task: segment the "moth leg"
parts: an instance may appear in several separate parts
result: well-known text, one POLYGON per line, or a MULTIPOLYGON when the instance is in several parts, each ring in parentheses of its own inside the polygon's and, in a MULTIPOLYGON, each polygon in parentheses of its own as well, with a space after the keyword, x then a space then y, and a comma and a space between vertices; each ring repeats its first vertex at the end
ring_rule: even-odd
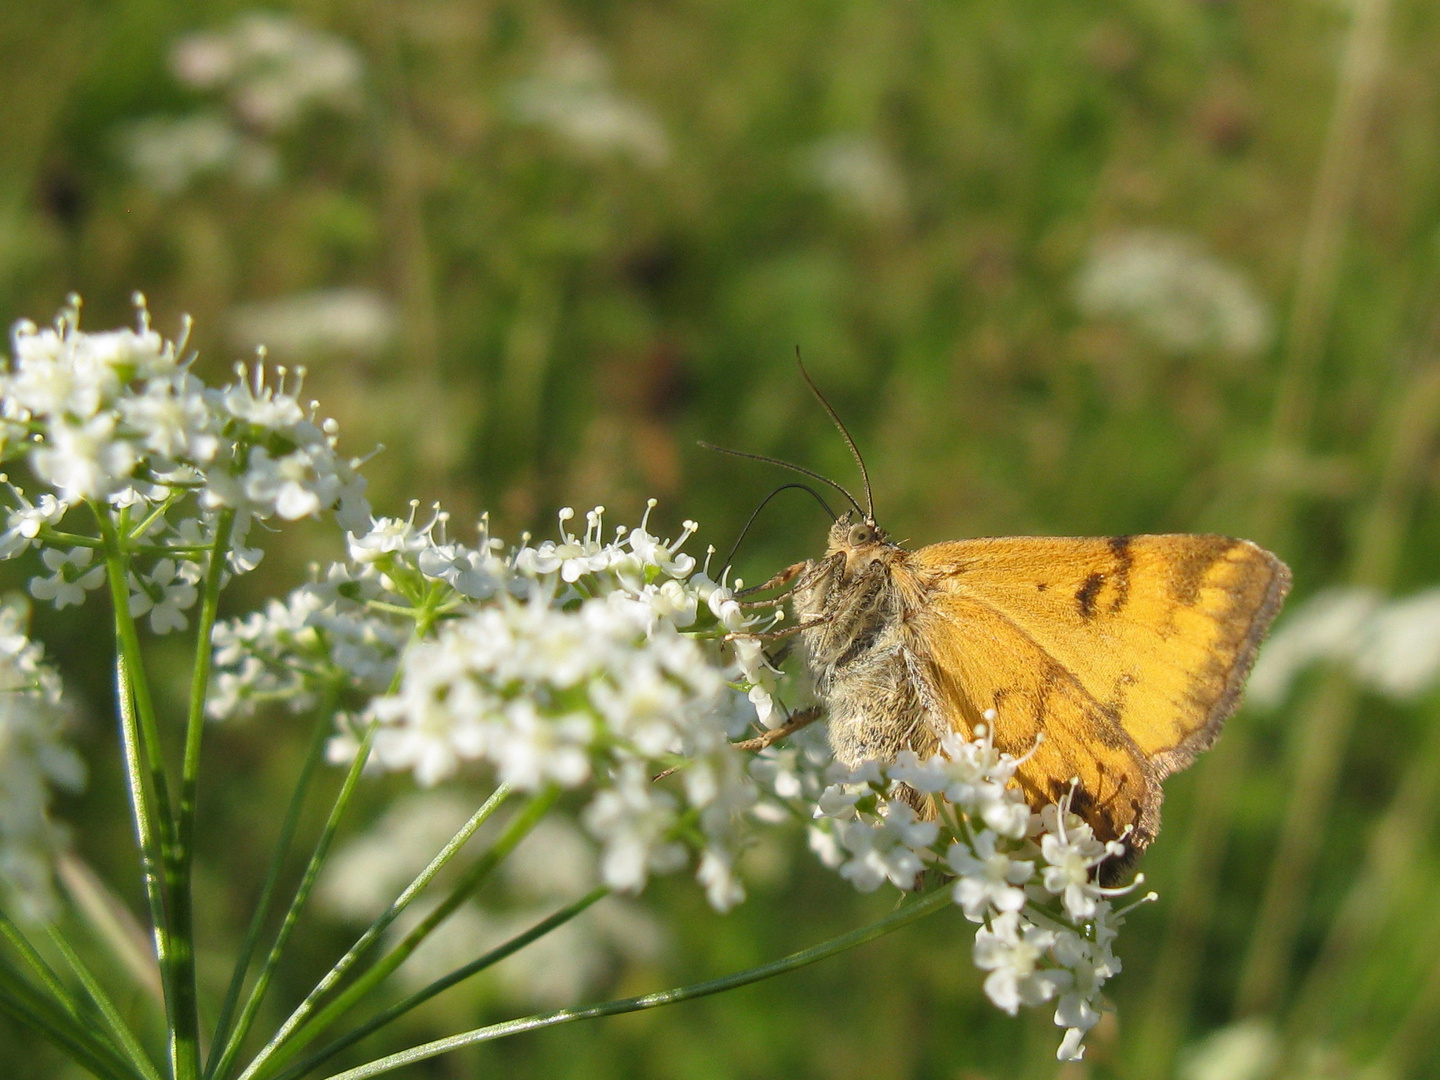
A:
POLYGON ((825 714, 822 706, 813 706, 791 714, 786 723, 774 729, 769 730, 754 738, 731 743, 736 750, 751 751, 759 751, 795 733, 818 720, 825 714))
POLYGON ((739 601, 739 606, 743 609, 761 609, 778 607, 790 599, 791 590, 787 590, 776 597, 767 600, 753 601, 739 601))
POLYGON ((821 617, 791 626, 783 630, 757 633, 735 632, 726 634, 723 640, 730 641, 745 639, 765 641, 780 640, 831 621, 830 617, 821 617))
POLYGON ((787 584, 810 567, 812 563, 806 562, 797 563, 783 569, 766 582, 740 590, 736 595, 743 596, 776 588, 787 584))
POLYGON ((872 640, 884 615, 880 608, 889 574, 885 566, 877 561, 846 583, 833 578, 822 608, 830 613, 826 618, 832 624, 824 635, 824 641, 816 644, 815 652, 819 655, 834 654, 834 661, 842 663, 872 640))

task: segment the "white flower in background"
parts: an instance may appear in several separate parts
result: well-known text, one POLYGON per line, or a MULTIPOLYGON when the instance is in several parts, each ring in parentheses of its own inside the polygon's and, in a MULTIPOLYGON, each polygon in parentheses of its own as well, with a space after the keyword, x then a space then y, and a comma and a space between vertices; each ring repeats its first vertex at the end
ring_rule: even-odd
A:
POLYGON ((55 914, 52 876, 53 852, 65 839, 64 829, 49 818, 51 789, 79 790, 86 776, 83 763, 63 737, 70 716, 62 701, 58 677, 43 661, 42 649, 26 636, 27 611, 23 602, 11 598, 0 605, 0 890, 16 903, 18 912, 26 919, 49 918, 55 914))
POLYGON ((1273 325, 1267 304, 1241 272, 1204 251, 1195 240, 1182 234, 1148 231, 1109 234, 1097 240, 1075 283, 1076 301, 1082 313, 1090 317, 1127 320, 1159 346, 1178 355, 1213 349, 1239 357, 1256 355, 1269 344, 1273 325))
POLYGON ((613 87, 609 67, 604 58, 589 46, 573 41, 557 51, 539 73, 513 84, 509 97, 510 112, 516 120, 543 127, 581 153, 590 156, 614 155, 628 158, 640 165, 653 168, 665 165, 670 158, 670 142, 664 126, 649 108, 618 93, 613 87))
POLYGON ((356 113, 363 98, 364 67, 359 51, 341 38, 310 29, 287 17, 266 13, 251 13, 236 20, 228 29, 190 34, 178 40, 170 51, 171 72, 186 89, 219 96, 210 106, 184 115, 144 117, 122 126, 116 135, 121 158, 141 182, 162 196, 176 196, 207 177, 231 178, 251 188, 274 183, 281 175, 281 156, 273 140, 316 113, 356 113))
POLYGON ((352 112, 359 105, 364 73, 362 57, 352 45, 337 36, 309 29, 291 18, 268 13, 251 13, 241 16, 226 30, 197 33, 181 38, 170 51, 171 70, 181 83, 196 90, 222 92, 243 122, 268 132, 287 129, 318 108, 352 112))
POLYGON ((229 313, 228 337, 235 346, 250 349, 263 342, 272 355, 288 360, 300 360, 328 354, 378 355, 393 339, 398 321, 393 303, 375 291, 361 288, 333 288, 239 305, 229 313))
POLYGON ((1014 778, 1018 759, 996 750, 984 724, 977 726, 977 738, 946 737, 939 752, 926 760, 907 752, 892 763, 867 762, 854 771, 835 770, 832 784, 812 802, 794 800, 795 811, 811 813, 810 845, 823 862, 866 892, 888 880, 899 888, 913 890, 926 867, 943 866, 955 875, 951 896, 977 926, 974 959, 986 976, 984 989, 994 1004, 1013 1014, 1021 1007, 1056 1001, 1055 1023, 1066 1030, 1057 1057, 1076 1061, 1083 1053, 1083 1036, 1098 1022, 1102 987, 1121 967, 1110 946, 1126 912, 1113 910, 1110 898, 1130 892, 1141 879, 1124 888, 1101 888, 1095 877, 1100 863, 1123 852, 1122 845, 1099 843, 1088 825, 1068 810, 1068 799, 1032 815, 1014 778), (937 821, 920 821, 908 801, 916 792, 943 797, 937 821))
POLYGON ((672 837, 679 824, 679 804, 674 795, 666 790, 653 791, 649 771, 632 763, 615 777, 612 785, 599 792, 586 809, 582 821, 591 834, 603 838, 604 849, 601 864, 601 879, 607 885, 619 891, 639 892, 651 873, 669 873, 684 865, 686 858, 685 846, 672 837))
POLYGON ((1354 654, 1355 646, 1383 602, 1380 594, 1368 589, 1345 588, 1323 590, 1292 611, 1266 642, 1247 685, 1247 693, 1252 703, 1275 706, 1288 694, 1291 684, 1300 671, 1319 660, 1342 660, 1354 654))
POLYGON ((1357 677, 1380 692, 1396 699, 1413 699, 1434 685, 1440 676, 1440 587, 1387 603, 1374 613, 1366 632, 1358 643, 1353 662, 1357 677))
POLYGON ((1178 1071, 1179 1080, 1271 1080, 1280 1064, 1283 1048, 1280 1038, 1269 1021, 1251 1018, 1214 1031, 1182 1054, 1178 1071))
POLYGON ((273 147, 250 136, 223 114, 206 111, 180 116, 152 116, 135 121, 120 129, 118 140, 121 157, 140 181, 162 196, 178 195, 204 178, 232 176, 245 186, 260 187, 275 181, 279 174, 279 159, 273 147))
POLYGON ((802 153, 800 161, 801 176, 832 196, 838 203, 863 215, 881 220, 894 219, 904 214, 908 199, 905 178, 889 153, 875 140, 862 136, 836 136, 819 141, 802 153))
POLYGON ((842 822, 838 829, 840 842, 850 856, 839 868, 839 873, 863 892, 873 891, 887 880, 902 889, 911 889, 925 867, 927 855, 938 834, 938 823, 917 820, 914 809, 903 803, 891 803, 875 822, 857 821, 842 822))
POLYGON ((1357 681, 1382 694, 1401 701, 1414 699, 1440 681, 1440 587, 1426 590, 1407 598, 1387 601, 1374 590, 1350 587, 1323 590, 1294 611, 1269 638, 1249 682, 1249 696, 1254 703, 1272 708, 1284 700, 1301 671, 1322 660, 1347 665, 1357 681))
MULTIPOLYGON (((812 724, 784 741, 766 748, 751 757, 748 768, 763 790, 782 801, 817 801, 827 786, 826 770, 833 760, 824 725, 812 724)), ((773 803, 767 803, 764 812, 771 815, 773 803)))

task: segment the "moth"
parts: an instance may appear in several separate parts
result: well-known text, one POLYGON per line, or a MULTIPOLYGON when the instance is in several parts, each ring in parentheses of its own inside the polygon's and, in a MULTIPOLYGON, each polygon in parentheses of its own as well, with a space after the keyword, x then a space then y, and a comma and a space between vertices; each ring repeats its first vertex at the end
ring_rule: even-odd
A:
POLYGON ((1099 839, 1125 842, 1133 855, 1159 833, 1163 779, 1191 764, 1214 740, 1238 704, 1257 650, 1290 588, 1290 571, 1277 557, 1250 541, 1217 535, 1170 534, 1103 537, 1000 537, 941 542, 912 551, 894 543, 875 521, 868 472, 843 423, 805 375, 848 443, 864 477, 865 508, 841 486, 810 470, 769 459, 829 484, 844 494, 853 509, 835 517, 823 556, 787 567, 759 589, 786 587, 797 621, 783 633, 799 633, 824 713, 835 758, 851 768, 866 760, 889 761, 906 748, 927 757, 951 729, 971 737, 988 722, 995 747, 1023 759, 1016 776, 1033 808, 1069 797, 1071 809, 1091 825, 1099 839))

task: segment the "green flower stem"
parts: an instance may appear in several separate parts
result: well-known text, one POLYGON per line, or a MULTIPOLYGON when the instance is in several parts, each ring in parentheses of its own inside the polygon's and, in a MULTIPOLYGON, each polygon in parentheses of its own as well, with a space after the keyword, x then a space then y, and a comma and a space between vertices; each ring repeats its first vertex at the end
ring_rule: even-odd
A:
POLYGON ((37 535, 37 541, 42 544, 51 546, 72 547, 83 547, 93 549, 103 548, 103 541, 93 537, 56 530, 46 527, 42 527, 37 535))
MULTIPOLYGON (((172 491, 171 496, 161 504, 153 508, 151 512, 140 522, 128 528, 125 537, 127 545, 140 540, 146 533, 178 499, 178 495, 172 491)), ((225 510, 221 515, 228 515, 233 519, 233 511, 225 510)), ((228 531, 228 522, 222 526, 228 531)))
POLYGON ((93 938, 106 948, 139 990, 163 1008, 163 992, 151 942, 146 937, 145 930, 133 917, 129 909, 96 874, 92 868, 72 852, 63 851, 57 854, 56 871, 77 912, 83 919, 93 938))
POLYGON ((534 797, 528 805, 511 820, 492 846, 470 867, 444 900, 431 911, 394 947, 361 975, 292 1037, 277 1057, 275 1065, 281 1064, 315 1038, 322 1031, 350 1010, 355 1004, 387 978, 422 944, 427 937, 466 901, 553 806, 559 796, 559 788, 551 787, 534 797))
POLYGON ((144 672, 138 634, 129 604, 128 580, 129 556, 110 517, 102 506, 92 506, 102 538, 107 568, 107 576, 114 606, 118 650, 124 659, 129 692, 133 699, 141 737, 140 745, 153 787, 160 841, 167 846, 172 843, 174 822, 163 760, 159 729, 147 677, 144 672))
POLYGON ((117 698, 127 782, 165 1002, 169 1040, 170 1071, 174 1080, 194 1080, 198 1073, 198 1030, 184 1021, 182 1002, 193 999, 193 982, 188 993, 180 990, 170 907, 166 892, 163 866, 172 850, 169 797, 159 753, 159 739, 151 699, 141 663, 138 637, 129 607, 127 566, 114 525, 102 507, 93 508, 105 545, 107 576, 113 603, 118 648, 116 657, 117 698))
POLYGON ((125 1022, 97 979, 54 925, 49 928, 52 942, 65 959, 69 967, 84 988, 90 1001, 101 1016, 112 1039, 146 1080, 161 1080, 160 1073, 143 1047, 125 1022))
POLYGON ((330 1076, 325 1080, 364 1080, 466 1046, 573 1021, 633 1012, 719 993, 804 967, 882 936, 951 904, 951 888, 945 886, 907 905, 879 921, 781 959, 725 977, 632 998, 620 999, 577 1009, 566 1009, 520 1018, 426 1043, 330 1076))
POLYGON ((472 816, 390 906, 371 925, 311 991, 242 1074, 241 1080, 249 1080, 258 1074, 272 1055, 280 1054, 267 1071, 271 1071, 282 1065, 319 1032, 315 1028, 300 1044, 281 1048, 314 1011, 319 1001, 370 948, 394 920, 455 855, 481 825, 498 809, 511 793, 508 785, 501 785, 472 816))
POLYGON ((263 886, 235 964, 230 983, 214 1029, 212 1052, 204 1074, 209 1077, 218 1065, 219 1055, 228 1045, 231 1027, 249 969, 278 887, 279 878, 293 841, 303 803, 319 763, 323 757, 334 711, 338 702, 338 686, 331 684, 325 691, 312 740, 284 818, 263 886))
POLYGON ((377 611, 409 619, 417 619, 420 609, 416 607, 400 605, 376 600, 365 601, 365 607, 369 610, 377 611))
POLYGON ((211 549, 205 577, 193 669, 183 764, 178 826, 178 837, 183 865, 188 870, 195 815, 196 785, 204 723, 204 710, 209 681, 213 650, 212 639, 234 512, 227 509, 219 513, 215 539, 211 549))
MULTIPOLYGON (((191 884, 200 752, 205 721, 204 708, 210 673, 213 632, 234 511, 227 509, 220 512, 206 570, 197 635, 174 841, 165 863, 167 892, 171 907, 171 928, 177 997, 174 1014, 178 1030, 174 1033, 183 1048, 183 1062, 175 1080, 193 1080, 200 1075, 199 1019, 194 958, 193 896, 191 884)), ((148 527, 148 519, 136 532, 148 527)))
POLYGON ((229 1074, 262 1002, 278 962, 328 855, 334 837, 369 755, 377 728, 372 724, 367 731, 346 776, 271 949, 265 960, 231 1034, 207 1076, 224 1078, 229 1074))
POLYGON ((52 996, 56 1004, 60 1005, 73 1017, 78 1017, 78 1008, 75 1000, 58 976, 15 923, 4 913, 0 911, 0 933, 12 946, 52 996))
POLYGON ((277 1076, 274 1080, 297 1080, 330 1058, 445 990, 510 956, 574 918, 611 892, 608 887, 600 886, 573 903, 557 911, 530 928, 377 1014, 363 1024, 277 1076))
POLYGON ((136 1068, 125 1060, 109 1043, 102 1040, 92 1028, 64 1010, 62 1006, 38 993, 36 988, 10 970, 8 964, 0 963, 0 1011, 7 1014, 19 1023, 37 1032, 95 1075, 106 1080, 147 1080, 136 1068))

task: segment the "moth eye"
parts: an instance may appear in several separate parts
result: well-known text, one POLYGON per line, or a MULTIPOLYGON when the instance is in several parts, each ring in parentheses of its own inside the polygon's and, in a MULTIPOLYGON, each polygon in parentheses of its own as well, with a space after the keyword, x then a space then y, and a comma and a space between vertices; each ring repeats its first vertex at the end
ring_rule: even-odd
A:
POLYGON ((850 545, 854 546, 872 542, 876 538, 873 528, 867 524, 857 524, 851 528, 848 539, 850 545))

